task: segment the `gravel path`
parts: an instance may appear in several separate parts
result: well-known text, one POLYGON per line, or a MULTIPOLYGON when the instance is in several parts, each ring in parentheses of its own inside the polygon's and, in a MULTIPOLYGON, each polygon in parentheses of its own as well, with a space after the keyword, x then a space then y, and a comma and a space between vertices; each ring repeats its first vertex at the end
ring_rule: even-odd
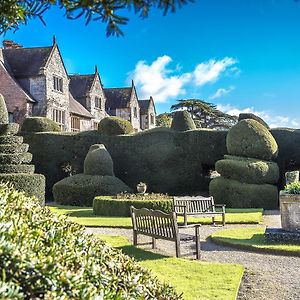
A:
MULTIPOLYGON (((290 257, 278 255, 262 254, 245 251, 223 246, 217 245, 206 239, 210 234, 216 230, 224 229, 222 227, 202 226, 200 231, 201 237, 201 259, 207 261, 241 264, 245 266, 246 270, 240 289, 238 297, 239 300, 287 300, 291 299, 295 300, 300 299, 300 258, 296 257, 290 257)), ((97 233, 113 235, 126 236, 132 243, 132 231, 128 229, 104 228, 86 228, 87 233, 97 233)), ((268 211, 264 217, 264 225, 275 227, 280 227, 280 216, 278 211, 268 211)), ((169 255, 175 255, 175 250, 174 243, 158 239, 157 244, 158 249, 155 251, 169 255)), ((226 225, 225 228, 248 227, 257 227, 257 225, 226 225)), ((190 243, 183 246, 182 252, 191 252, 190 243)), ((149 241, 149 238, 145 237, 138 241, 142 242, 149 241)), ((143 247, 148 250, 152 249, 148 245, 143 247)), ((192 229, 187 229, 186 232, 190 234, 192 229)), ((193 258, 192 254, 188 257, 193 258)))

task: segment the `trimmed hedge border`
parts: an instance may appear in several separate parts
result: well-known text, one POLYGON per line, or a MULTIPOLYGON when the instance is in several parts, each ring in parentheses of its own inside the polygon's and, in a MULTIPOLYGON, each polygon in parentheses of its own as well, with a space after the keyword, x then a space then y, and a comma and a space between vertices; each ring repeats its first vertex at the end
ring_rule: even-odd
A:
POLYGON ((12 184, 16 190, 22 192, 22 191, 29 196, 34 196, 39 200, 40 204, 44 205, 45 203, 45 178, 43 175, 39 174, 30 174, 18 173, 20 174, 14 173, 16 174, 0 174, 0 182, 8 182, 12 184))
POLYGON ((4 145, 0 145, 0 154, 10 154, 23 153, 28 151, 29 147, 29 145, 27 144, 2 144, 4 145))
POLYGON ((106 216, 115 216, 126 217, 130 216, 130 206, 134 206, 136 208, 144 208, 164 211, 165 212, 172 212, 172 199, 160 200, 140 200, 122 199, 118 199, 111 197, 98 196, 94 198, 93 203, 93 211, 95 215, 106 216))

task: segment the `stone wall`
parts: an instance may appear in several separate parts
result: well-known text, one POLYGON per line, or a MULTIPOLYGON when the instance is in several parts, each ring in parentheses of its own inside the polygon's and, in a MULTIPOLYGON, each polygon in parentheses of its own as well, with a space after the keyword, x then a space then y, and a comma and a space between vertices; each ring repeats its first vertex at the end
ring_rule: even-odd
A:
POLYGON ((46 95, 46 77, 43 75, 39 76, 38 76, 22 80, 22 85, 24 86, 29 85, 29 91, 30 93, 37 102, 35 104, 33 110, 33 115, 38 116, 46 116, 46 100, 47 102, 46 95))
POLYGON ((46 117, 52 119, 52 113, 53 109, 62 110, 60 111, 65 111, 65 130, 70 131, 70 124, 69 101, 69 79, 65 69, 60 55, 57 46, 54 46, 53 52, 47 68, 45 71, 46 79, 46 96, 47 100, 46 111, 46 117), (63 92, 58 91, 54 89, 53 76, 56 76, 63 79, 63 92))
POLYGON ((135 92, 132 92, 130 102, 130 121, 133 127, 136 131, 140 131, 140 110, 138 101, 137 96, 135 92), (134 114, 134 110, 136 107, 136 117, 134 114))

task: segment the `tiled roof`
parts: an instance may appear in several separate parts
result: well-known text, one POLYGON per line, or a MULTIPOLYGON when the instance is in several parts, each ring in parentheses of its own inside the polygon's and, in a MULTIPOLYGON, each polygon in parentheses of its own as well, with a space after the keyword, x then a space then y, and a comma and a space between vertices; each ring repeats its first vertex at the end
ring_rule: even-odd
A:
POLYGON ((147 113, 149 109, 150 104, 150 100, 138 100, 138 101, 140 108, 140 113, 143 114, 147 114, 147 113))
POLYGON ((106 109, 111 108, 109 109, 124 108, 129 107, 129 103, 131 98, 132 88, 133 87, 128 87, 124 88, 108 88, 104 89, 104 91, 106 98, 106 109))
POLYGON ((70 109, 70 113, 78 115, 89 119, 94 118, 92 114, 82 106, 79 102, 75 100, 71 93, 69 93, 69 99, 70 109))
POLYGON ((69 85, 70 91, 75 99, 79 99, 86 96, 86 93, 91 89, 95 76, 95 74, 92 74, 88 75, 71 75, 69 76, 70 80, 70 84, 69 85))
POLYGON ((4 60, 4 63, 9 65, 10 70, 15 77, 20 77, 35 76, 40 74, 41 68, 45 67, 52 50, 52 45, 51 47, 31 48, 6 49, 2 49, 3 56, 4 60))
POLYGON ((24 104, 24 105, 28 102, 30 102, 35 103, 36 101, 27 94, 21 87, 11 76, 7 71, 1 62, 0 63, 0 93, 3 95, 4 99, 10 100, 6 102, 7 108, 9 112, 13 112, 14 111, 16 107, 20 107, 20 105, 24 104))

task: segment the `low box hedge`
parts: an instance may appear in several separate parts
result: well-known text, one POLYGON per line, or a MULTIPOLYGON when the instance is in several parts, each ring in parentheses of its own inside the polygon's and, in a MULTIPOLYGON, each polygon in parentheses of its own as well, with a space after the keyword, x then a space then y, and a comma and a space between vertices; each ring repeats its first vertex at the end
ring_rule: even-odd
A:
POLYGON ((169 196, 169 198, 159 200, 155 199, 143 199, 139 200, 129 199, 118 199, 115 197, 104 196, 94 197, 93 204, 93 211, 95 215, 108 216, 115 216, 126 217, 130 216, 130 206, 134 206, 136 208, 145 208, 164 211, 165 212, 172 212, 172 200, 169 196))
POLYGON ((37 201, 0 183, 0 241, 0 268, 1 272, 0 281, 0 299, 49 299, 53 300, 66 299, 148 299, 183 299, 170 286, 162 283, 151 275, 148 270, 140 266, 132 259, 125 255, 120 251, 111 247, 96 237, 85 234, 85 228, 66 219, 68 218, 51 212, 48 208, 40 206, 37 201))

